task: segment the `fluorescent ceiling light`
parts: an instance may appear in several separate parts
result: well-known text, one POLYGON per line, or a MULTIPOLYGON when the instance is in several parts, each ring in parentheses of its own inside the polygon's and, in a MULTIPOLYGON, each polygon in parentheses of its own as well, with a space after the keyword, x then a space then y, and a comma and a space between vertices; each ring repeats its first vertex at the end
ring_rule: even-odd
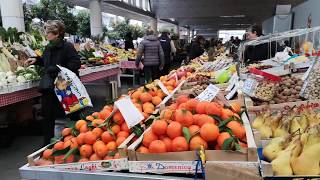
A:
POLYGON ((222 16, 218 16, 221 18, 243 18, 247 16, 244 15, 226 15, 222 16))

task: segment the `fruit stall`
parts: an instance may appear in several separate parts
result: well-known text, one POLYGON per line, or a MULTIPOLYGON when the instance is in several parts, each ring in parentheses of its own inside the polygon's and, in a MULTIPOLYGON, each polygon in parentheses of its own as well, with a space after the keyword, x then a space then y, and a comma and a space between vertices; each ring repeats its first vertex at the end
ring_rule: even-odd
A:
MULTIPOLYGON (((248 65, 242 64, 240 54, 240 61, 236 62, 225 52, 218 53, 212 62, 206 54, 196 58, 154 81, 140 87, 118 97, 114 103, 105 105, 100 111, 91 113, 74 123, 70 123, 62 130, 61 135, 50 144, 27 156, 27 164, 20 168, 21 177, 25 179, 41 179, 49 177, 56 179, 86 179, 90 178, 135 179, 244 179, 312 177, 319 178, 320 128, 319 101, 319 57, 312 38, 308 40, 310 34, 318 34, 319 28, 315 28, 291 31, 262 37, 253 42, 245 43, 239 53, 247 46, 287 39, 305 41, 296 43, 290 53, 277 54, 275 58, 248 65), (299 36, 306 36, 307 38, 295 38, 299 36)), ((123 51, 107 46, 111 53, 123 51)))

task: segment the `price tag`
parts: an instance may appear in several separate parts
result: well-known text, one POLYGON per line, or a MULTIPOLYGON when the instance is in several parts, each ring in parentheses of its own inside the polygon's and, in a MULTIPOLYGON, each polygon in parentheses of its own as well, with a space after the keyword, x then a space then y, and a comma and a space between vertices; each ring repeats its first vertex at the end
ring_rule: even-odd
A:
POLYGON ((313 65, 312 67, 311 65, 301 78, 304 82, 305 81, 309 75, 312 69, 313 69, 313 65))
POLYGON ((171 94, 169 92, 162 82, 159 80, 157 84, 158 84, 162 91, 167 95, 171 94))
POLYGON ((235 85, 238 80, 238 76, 237 73, 234 73, 230 79, 228 83, 229 83, 228 88, 227 86, 226 91, 231 91, 231 90, 235 85))
POLYGON ((242 91, 250 96, 251 96, 255 95, 253 94, 254 90, 258 85, 258 82, 254 79, 247 79, 244 83, 242 87, 242 91))
POLYGON ((129 128, 131 128, 141 122, 144 118, 144 117, 141 113, 135 106, 132 102, 129 97, 125 97, 125 98, 119 100, 115 102, 115 107, 118 108, 125 120, 129 128))
POLYGON ((93 55, 97 58, 104 57, 104 54, 100 51, 96 51, 92 53, 94 54, 93 55))
POLYGON ((240 84, 236 83, 233 89, 225 96, 227 100, 229 100, 234 96, 237 91, 239 87, 239 85, 240 84))
POLYGON ((197 99, 200 101, 206 101, 210 102, 216 97, 220 90, 217 86, 210 84, 203 92, 199 94, 196 98, 197 99))

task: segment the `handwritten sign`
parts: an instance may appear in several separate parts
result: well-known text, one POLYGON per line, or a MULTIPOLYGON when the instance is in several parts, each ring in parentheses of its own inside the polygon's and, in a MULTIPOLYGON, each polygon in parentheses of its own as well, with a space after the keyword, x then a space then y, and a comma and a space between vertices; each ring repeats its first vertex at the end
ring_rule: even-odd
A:
POLYGON ((115 102, 116 109, 117 108, 118 108, 126 122, 129 128, 131 128, 141 122, 144 118, 144 117, 141 112, 137 109, 128 96, 124 98, 119 100, 115 102))
POLYGON ((170 94, 166 87, 164 85, 161 81, 157 81, 159 82, 157 83, 163 92, 167 95, 169 95, 170 94))
POLYGON ((246 80, 245 80, 243 85, 242 87, 242 91, 250 96, 253 96, 254 90, 258 85, 258 82, 254 79, 248 79, 246 80))
POLYGON ((216 97, 220 90, 217 86, 210 84, 203 92, 199 94, 196 98, 197 99, 200 101, 206 101, 210 102, 216 97))
POLYGON ((225 96, 227 100, 229 100, 234 96, 237 91, 239 87, 239 85, 240 84, 236 83, 232 90, 225 96))
POLYGON ((226 91, 231 91, 231 90, 235 85, 238 80, 238 76, 237 73, 234 73, 230 79, 228 83, 229 83, 228 88, 227 86, 226 91))

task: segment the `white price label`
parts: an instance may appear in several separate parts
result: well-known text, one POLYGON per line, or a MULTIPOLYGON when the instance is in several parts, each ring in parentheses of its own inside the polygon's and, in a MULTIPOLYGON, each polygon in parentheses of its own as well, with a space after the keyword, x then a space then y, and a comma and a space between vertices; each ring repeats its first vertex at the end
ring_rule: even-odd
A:
POLYGON ((162 91, 167 95, 171 94, 169 92, 162 82, 159 80, 157 84, 158 84, 162 91))
POLYGON ((141 112, 137 109, 128 96, 124 98, 119 100, 115 102, 116 109, 117 108, 118 108, 126 122, 129 128, 131 128, 141 122, 144 118, 144 117, 141 112))
POLYGON ((311 71, 313 68, 312 67, 314 66, 310 66, 308 69, 301 78, 304 82, 305 81, 309 75, 311 71))
POLYGON ((94 53, 93 51, 93 55, 97 58, 102 57, 104 57, 104 53, 103 55, 102 51, 96 51, 94 53))
POLYGON ((196 98, 197 99, 200 101, 206 101, 210 102, 216 97, 220 90, 217 86, 210 84, 203 92, 199 94, 196 98))
POLYGON ((227 86, 226 91, 231 91, 231 90, 235 85, 238 80, 238 76, 237 73, 234 73, 230 79, 228 83, 229 83, 228 88, 227 86))
POLYGON ((233 89, 225 96, 227 100, 229 100, 234 96, 237 91, 239 87, 239 85, 240 84, 236 83, 233 89))
POLYGON ((247 79, 244 83, 242 89, 243 92, 249 95, 253 95, 253 90, 254 92, 255 87, 257 87, 258 83, 255 79, 247 79))

